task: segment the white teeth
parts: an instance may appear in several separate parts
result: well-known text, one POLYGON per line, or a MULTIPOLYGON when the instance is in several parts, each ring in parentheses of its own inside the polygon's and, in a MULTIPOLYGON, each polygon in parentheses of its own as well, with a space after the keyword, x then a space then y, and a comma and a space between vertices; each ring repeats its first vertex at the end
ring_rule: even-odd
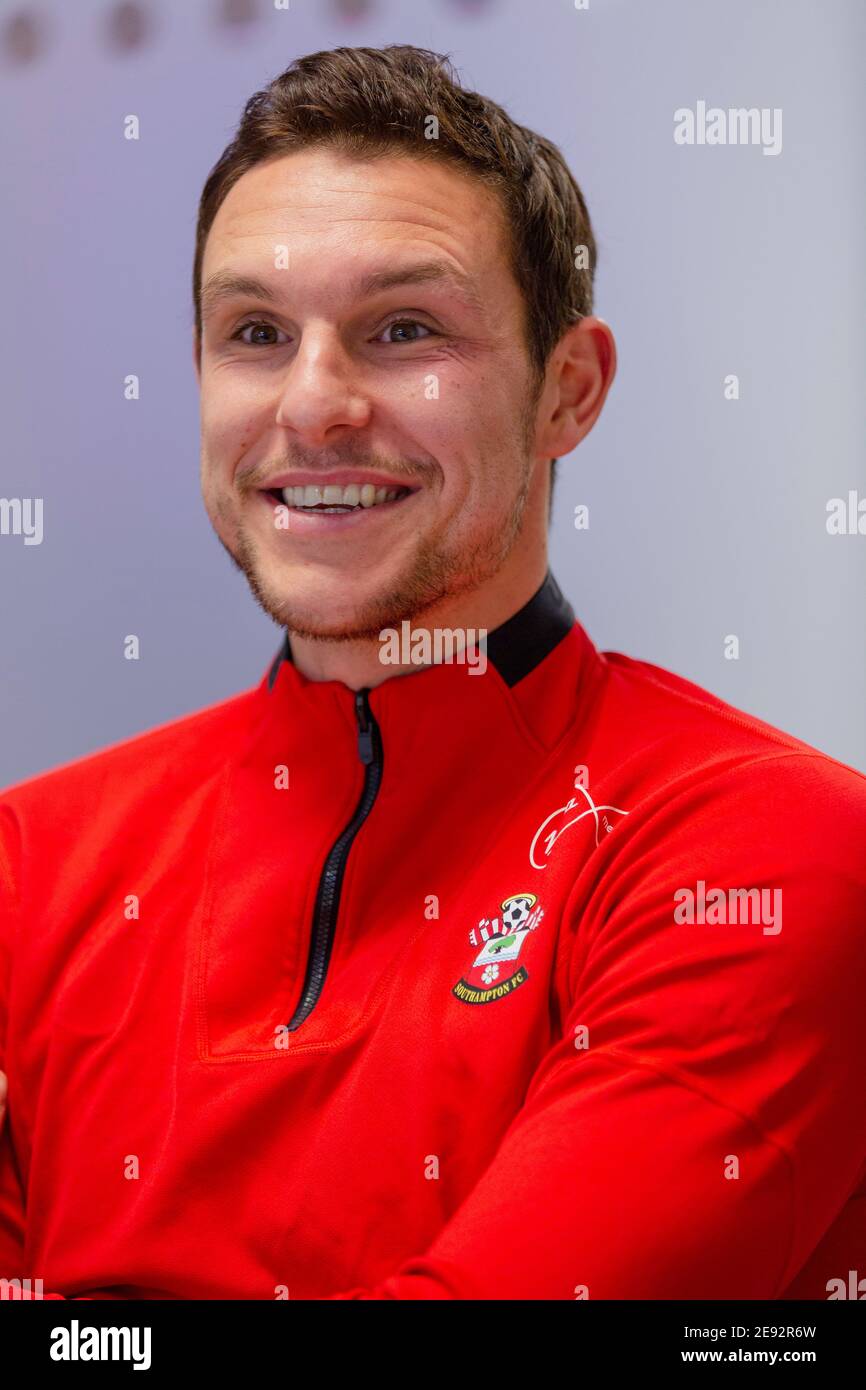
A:
POLYGON ((397 499, 404 490, 400 488, 353 483, 345 486, 329 484, 322 487, 315 485, 298 485, 283 487, 281 494, 286 505, 296 508, 333 507, 354 508, 360 506, 366 508, 397 499))

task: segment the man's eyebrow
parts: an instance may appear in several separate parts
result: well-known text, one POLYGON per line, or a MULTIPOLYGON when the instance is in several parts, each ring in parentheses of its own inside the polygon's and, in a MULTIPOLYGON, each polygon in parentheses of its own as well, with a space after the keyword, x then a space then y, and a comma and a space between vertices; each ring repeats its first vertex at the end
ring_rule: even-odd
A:
POLYGON ((437 282, 452 286, 478 313, 483 313, 483 304, 473 281, 470 276, 443 261, 434 260, 402 268, 387 269, 373 273, 363 278, 358 287, 359 297, 363 297, 405 284, 419 284, 437 282))
POLYGON ((274 298, 272 291, 265 283, 253 277, 239 275, 226 271, 216 271, 204 284, 201 295, 201 307, 202 319, 207 318, 220 302, 227 299, 242 297, 272 302, 274 298))
MULTIPOLYGON (((401 268, 388 268, 368 274, 359 281, 356 287, 356 297, 362 298, 404 285, 440 282, 453 287, 477 313, 483 314, 484 306, 471 277, 442 261, 435 260, 401 268)), ((276 302, 276 295, 266 283, 251 276, 244 276, 226 271, 216 271, 205 283, 201 296, 202 320, 206 319, 222 300, 243 297, 271 303, 276 302)))

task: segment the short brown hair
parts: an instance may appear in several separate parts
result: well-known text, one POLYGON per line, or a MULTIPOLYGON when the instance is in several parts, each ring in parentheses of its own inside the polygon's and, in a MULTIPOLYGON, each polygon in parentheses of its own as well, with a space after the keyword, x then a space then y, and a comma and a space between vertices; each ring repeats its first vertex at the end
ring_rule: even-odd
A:
POLYGON ((201 342, 201 272, 206 240, 219 208, 233 185, 257 163, 307 147, 328 144, 360 160, 398 152, 447 161, 468 170, 500 193, 509 229, 511 268, 524 299, 526 343, 535 390, 539 391, 550 353, 569 326, 592 311, 597 248, 584 198, 557 145, 512 120, 497 103, 461 86, 448 56, 409 45, 390 45, 381 49, 343 47, 302 56, 247 101, 235 136, 209 174, 199 203, 193 276, 196 339, 201 342), (435 116, 437 138, 429 138, 435 116))

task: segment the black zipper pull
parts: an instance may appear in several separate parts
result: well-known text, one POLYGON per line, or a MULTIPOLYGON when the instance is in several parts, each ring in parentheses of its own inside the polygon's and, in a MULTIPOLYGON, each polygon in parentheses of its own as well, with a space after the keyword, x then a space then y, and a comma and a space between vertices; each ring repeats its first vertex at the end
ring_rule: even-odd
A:
POLYGON ((369 689, 364 688, 355 692, 355 711, 358 724, 358 749, 361 762, 366 765, 372 763, 374 756, 372 729, 370 723, 370 712, 367 698, 369 689))

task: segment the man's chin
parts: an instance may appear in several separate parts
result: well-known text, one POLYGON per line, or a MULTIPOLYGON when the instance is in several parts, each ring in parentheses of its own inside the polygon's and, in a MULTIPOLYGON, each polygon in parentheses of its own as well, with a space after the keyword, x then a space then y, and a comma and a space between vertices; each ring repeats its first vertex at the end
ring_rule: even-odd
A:
POLYGON ((401 563, 392 562, 391 572, 382 572, 381 556, 377 573, 339 573, 313 565, 274 565, 267 556, 260 565, 261 557, 245 533, 239 537, 235 552, 222 542, 235 567, 243 573, 258 604, 277 625, 308 641, 339 643, 379 641, 383 629, 399 629, 402 622, 421 623, 428 621, 453 599, 492 577, 507 557, 510 537, 493 528, 488 538, 479 538, 470 552, 448 552, 421 545, 401 563))
POLYGON ((244 545, 240 545, 236 554, 222 542, 233 564, 245 577, 255 600, 274 623, 302 639, 319 642, 353 642, 378 641, 383 628, 395 625, 419 611, 416 585, 403 586, 390 584, 387 580, 367 585, 359 582, 357 575, 333 577, 323 580, 311 577, 308 567, 296 577, 263 573, 244 545))
POLYGON ((351 604, 347 604, 343 594, 337 602, 329 603, 325 595, 304 595, 301 589, 294 589, 289 597, 271 594, 265 606, 271 617, 294 636, 313 642, 354 642, 377 641, 383 626, 388 626, 388 619, 382 617, 382 606, 374 600, 366 602, 354 594, 351 604))
POLYGON ((289 598, 274 593, 258 595, 259 601, 275 622, 288 630, 290 634, 312 642, 348 643, 355 642, 379 642, 383 629, 397 627, 405 620, 413 620, 424 608, 409 600, 406 594, 386 586, 365 595, 351 579, 346 585, 352 589, 352 601, 347 605, 344 593, 332 603, 322 594, 306 595, 299 590, 294 590, 289 598))

